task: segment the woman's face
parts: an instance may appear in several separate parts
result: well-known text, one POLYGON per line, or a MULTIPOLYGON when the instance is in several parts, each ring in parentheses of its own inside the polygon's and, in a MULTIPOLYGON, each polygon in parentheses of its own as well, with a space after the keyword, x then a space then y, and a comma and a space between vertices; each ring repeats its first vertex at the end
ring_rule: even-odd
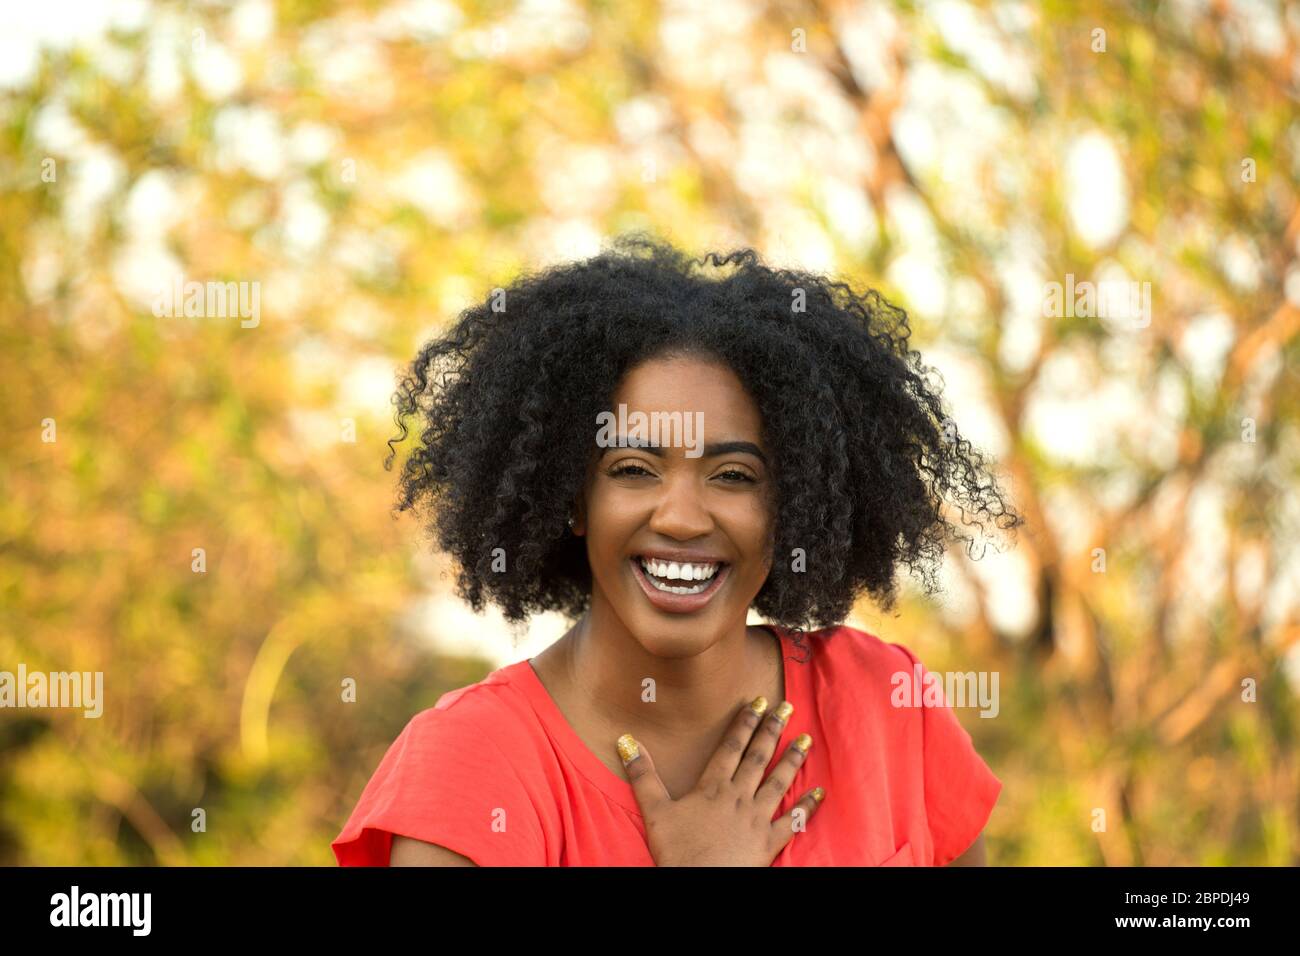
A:
POLYGON ((749 607, 770 572, 773 491, 759 411, 737 376, 728 367, 698 358, 673 357, 647 361, 627 373, 613 399, 613 418, 597 436, 601 446, 622 435, 629 447, 601 447, 585 486, 585 501, 574 530, 585 535, 593 579, 593 612, 598 618, 612 613, 649 653, 668 658, 696 655, 735 628, 743 629, 749 607))

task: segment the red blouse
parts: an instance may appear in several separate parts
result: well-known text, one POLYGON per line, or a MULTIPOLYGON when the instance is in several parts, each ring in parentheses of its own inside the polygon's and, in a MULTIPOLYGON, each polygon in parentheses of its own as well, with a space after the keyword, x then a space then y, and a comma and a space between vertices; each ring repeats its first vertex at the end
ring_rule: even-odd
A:
MULTIPOLYGON (((332 848, 340 865, 388 865, 393 833, 440 845, 483 865, 546 866, 655 865, 645 842, 644 824, 631 786, 594 755, 573 730, 526 659, 493 671, 480 682, 444 694, 434 707, 416 714, 389 748, 332 848)), ((943 865, 962 854, 982 832, 1003 786, 973 748, 971 739, 948 706, 896 706, 901 673, 911 683, 928 672, 907 649, 846 625, 804 634, 798 647, 787 630, 767 625, 782 643, 786 697, 795 707, 769 765, 772 769, 798 734, 809 733, 815 742, 773 818, 787 813, 799 796, 818 784, 827 791, 823 804, 773 861, 773 866, 943 865)))

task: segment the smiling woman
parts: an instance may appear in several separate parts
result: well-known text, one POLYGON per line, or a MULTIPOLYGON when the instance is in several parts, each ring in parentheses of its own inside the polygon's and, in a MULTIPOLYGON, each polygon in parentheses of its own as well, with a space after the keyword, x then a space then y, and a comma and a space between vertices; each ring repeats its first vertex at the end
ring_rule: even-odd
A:
POLYGON ((1021 523, 947 415, 919 355, 909 349, 906 316, 883 300, 811 274, 768 268, 750 250, 695 260, 653 239, 630 236, 599 257, 525 277, 506 290, 504 312, 477 305, 416 357, 397 394, 399 442, 415 419, 421 440, 402 468, 400 509, 427 506, 436 542, 457 560, 459 593, 479 612, 491 600, 514 622, 553 609, 571 616, 572 630, 537 657, 502 668, 415 716, 389 750, 333 847, 342 864, 669 865, 899 865, 983 862, 981 832, 1001 788, 946 705, 900 708, 893 703, 892 674, 926 672, 909 650, 841 623, 862 593, 891 609, 899 564, 917 572, 929 591, 947 539, 965 537, 941 515, 945 498, 961 511, 963 524, 1012 529, 1021 523), (701 433, 680 442, 633 429, 635 421, 692 421, 701 433), (751 609, 773 624, 748 626, 751 609))

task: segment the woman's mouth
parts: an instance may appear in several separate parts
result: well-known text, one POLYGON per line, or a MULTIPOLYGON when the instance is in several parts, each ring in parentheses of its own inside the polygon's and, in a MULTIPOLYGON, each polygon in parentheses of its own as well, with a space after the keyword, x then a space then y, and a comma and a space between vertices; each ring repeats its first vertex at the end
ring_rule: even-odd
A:
POLYGON ((701 609, 719 589, 730 570, 730 565, 723 562, 702 562, 698 563, 672 562, 639 556, 630 559, 634 574, 650 602, 658 609, 672 613, 688 613, 701 609))

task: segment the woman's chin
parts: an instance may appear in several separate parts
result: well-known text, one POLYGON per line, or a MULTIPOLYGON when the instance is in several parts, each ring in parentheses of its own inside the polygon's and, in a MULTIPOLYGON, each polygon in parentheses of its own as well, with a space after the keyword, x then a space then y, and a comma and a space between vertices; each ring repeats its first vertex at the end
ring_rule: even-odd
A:
MULTIPOLYGON (((667 614, 646 606, 643 599, 637 600, 634 594, 634 608, 623 617, 631 634, 647 653, 653 656, 668 659, 692 657, 707 649, 726 635, 728 617, 726 605, 717 605, 699 613, 687 615, 667 614)), ((740 611, 739 618, 743 621, 746 615, 740 611)))

